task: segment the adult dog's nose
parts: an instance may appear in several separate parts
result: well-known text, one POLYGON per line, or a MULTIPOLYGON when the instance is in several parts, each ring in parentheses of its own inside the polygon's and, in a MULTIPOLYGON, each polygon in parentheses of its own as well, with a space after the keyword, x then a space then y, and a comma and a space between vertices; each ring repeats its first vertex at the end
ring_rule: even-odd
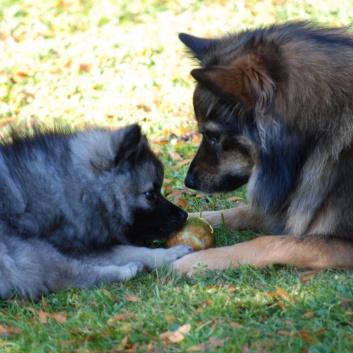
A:
POLYGON ((184 181, 185 186, 192 189, 197 189, 197 185, 193 174, 189 173, 188 173, 184 181))

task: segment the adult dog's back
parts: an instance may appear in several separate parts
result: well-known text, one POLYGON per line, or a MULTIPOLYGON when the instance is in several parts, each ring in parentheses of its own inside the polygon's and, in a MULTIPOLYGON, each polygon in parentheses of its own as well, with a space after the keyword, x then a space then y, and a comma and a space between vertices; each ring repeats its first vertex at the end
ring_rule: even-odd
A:
POLYGON ((209 250, 190 255, 174 264, 178 271, 192 273, 192 268, 199 263, 207 263, 211 269, 223 269, 229 266, 236 267, 243 263, 260 266, 276 263, 289 264, 311 268, 348 267, 353 265, 353 172, 353 38, 345 28, 320 28, 304 23, 291 23, 224 36, 219 39, 202 39, 183 34, 179 37, 188 47, 201 66, 191 72, 197 83, 194 95, 194 108, 200 131, 203 135, 202 143, 190 167, 186 180, 186 186, 206 192, 230 191, 248 181, 249 205, 230 210, 202 213, 204 217, 215 223, 220 223, 222 213, 228 226, 240 228, 249 227, 266 230, 279 235, 263 237, 230 247, 209 250))

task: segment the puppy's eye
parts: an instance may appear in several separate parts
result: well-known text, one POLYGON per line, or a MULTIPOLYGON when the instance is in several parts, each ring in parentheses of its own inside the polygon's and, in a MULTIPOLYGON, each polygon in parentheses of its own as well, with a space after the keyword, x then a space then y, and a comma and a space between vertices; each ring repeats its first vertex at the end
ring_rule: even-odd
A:
POLYGON ((154 203, 158 200, 158 196, 156 192, 153 190, 152 190, 145 192, 145 194, 146 198, 149 202, 154 203))

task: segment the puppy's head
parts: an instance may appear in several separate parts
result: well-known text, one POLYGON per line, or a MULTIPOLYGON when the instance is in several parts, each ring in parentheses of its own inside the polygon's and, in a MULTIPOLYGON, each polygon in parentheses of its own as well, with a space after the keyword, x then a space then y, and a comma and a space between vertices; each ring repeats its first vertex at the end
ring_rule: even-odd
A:
POLYGON ((116 131, 96 131, 91 134, 98 136, 96 146, 91 152, 90 167, 95 175, 94 190, 102 204, 104 221, 111 232, 111 236, 116 238, 117 242, 132 244, 142 244, 149 240, 165 238, 182 227, 187 217, 187 213, 164 198, 161 193, 164 172, 162 164, 150 148, 145 136, 141 134, 141 128, 137 125, 132 125, 116 131))

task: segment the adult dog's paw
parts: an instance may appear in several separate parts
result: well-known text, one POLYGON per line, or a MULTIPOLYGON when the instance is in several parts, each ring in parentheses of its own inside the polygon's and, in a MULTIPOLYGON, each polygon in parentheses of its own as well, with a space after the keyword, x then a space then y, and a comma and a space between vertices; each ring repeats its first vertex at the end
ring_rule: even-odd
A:
POLYGON ((230 267, 233 268, 237 268, 239 265, 237 261, 228 255, 224 250, 225 248, 213 248, 201 251, 200 251, 187 255, 182 258, 177 260, 171 264, 172 269, 176 271, 180 275, 186 275, 190 277, 196 274, 202 274, 209 270, 214 270, 221 271, 226 269, 230 267))
POLYGON ((171 267, 177 274, 182 275, 186 275, 189 277, 191 277, 197 273, 199 273, 204 269, 208 267, 209 266, 200 259, 198 259, 197 253, 193 253, 186 256, 175 261, 171 264, 171 267))

